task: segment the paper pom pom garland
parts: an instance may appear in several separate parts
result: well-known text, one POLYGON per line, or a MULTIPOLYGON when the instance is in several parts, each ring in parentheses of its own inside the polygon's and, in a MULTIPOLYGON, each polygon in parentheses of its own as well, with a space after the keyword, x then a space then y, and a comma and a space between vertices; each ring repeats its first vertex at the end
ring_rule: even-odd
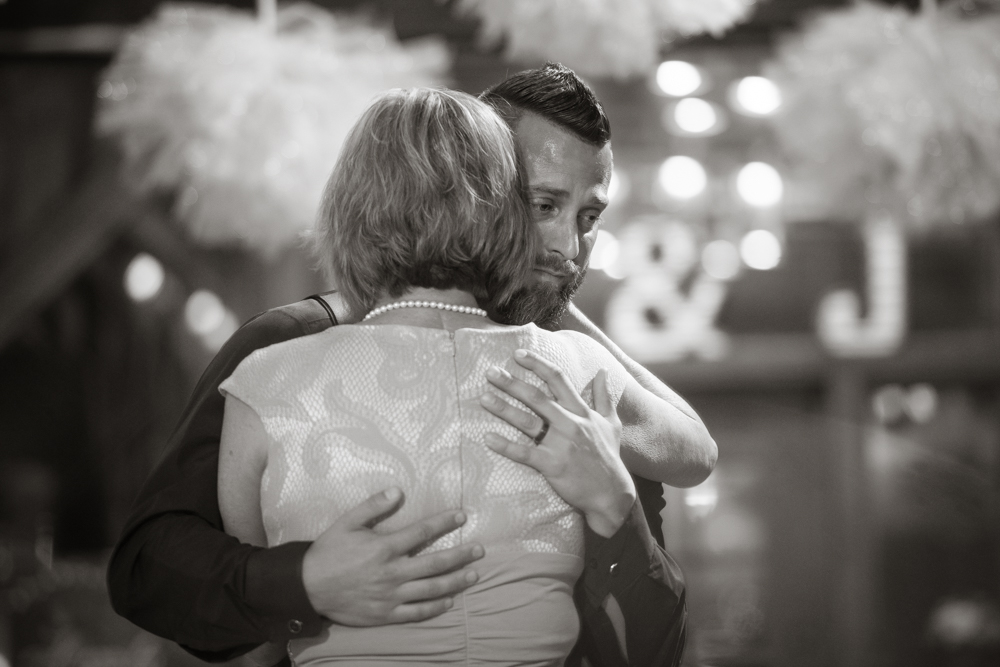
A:
POLYGON ((648 73, 659 60, 660 48, 665 38, 709 33, 717 37, 734 25, 748 17, 756 0, 458 0, 458 11, 476 16, 481 20, 481 36, 488 44, 504 41, 506 58, 521 62, 558 61, 585 76, 625 78, 648 73))
POLYGON ((401 47, 391 30, 374 27, 359 20, 336 17, 310 4, 285 6, 269 19, 259 20, 254 14, 222 7, 167 4, 151 20, 129 34, 98 89, 97 131, 116 138, 122 147, 128 183, 140 194, 167 192, 176 194, 174 212, 196 240, 211 245, 239 244, 272 254, 294 242, 313 224, 321 194, 348 129, 377 94, 391 88, 442 85, 451 60, 443 43, 435 39, 401 47))
POLYGON ((650 27, 651 17, 647 0, 589 0, 581 2, 570 0, 461 0, 458 8, 478 15, 482 21, 481 35, 488 44, 505 40, 505 57, 517 61, 558 61, 584 75, 625 77, 637 70, 644 71, 652 67, 658 47, 657 35, 650 27))
POLYGON ((775 133, 805 179, 822 184, 828 193, 829 215, 858 219, 886 213, 911 228, 981 219, 1000 209, 1000 16, 964 21, 952 7, 937 12, 929 2, 918 16, 903 9, 863 4, 819 16, 803 33, 782 45, 774 62, 765 71, 779 84, 785 99, 783 111, 772 119, 775 133))
POLYGON ((706 33, 718 38, 735 25, 746 20, 756 4, 756 0, 653 0, 650 4, 658 25, 669 35, 685 37, 706 33))

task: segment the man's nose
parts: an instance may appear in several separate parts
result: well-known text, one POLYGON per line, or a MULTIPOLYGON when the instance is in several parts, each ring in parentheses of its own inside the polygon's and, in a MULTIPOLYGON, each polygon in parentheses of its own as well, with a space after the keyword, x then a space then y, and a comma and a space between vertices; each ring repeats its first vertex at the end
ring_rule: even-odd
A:
POLYGON ((580 250, 580 242, 575 217, 567 214, 559 217, 543 227, 544 246, 546 251, 558 253, 564 260, 571 261, 576 258, 580 250))

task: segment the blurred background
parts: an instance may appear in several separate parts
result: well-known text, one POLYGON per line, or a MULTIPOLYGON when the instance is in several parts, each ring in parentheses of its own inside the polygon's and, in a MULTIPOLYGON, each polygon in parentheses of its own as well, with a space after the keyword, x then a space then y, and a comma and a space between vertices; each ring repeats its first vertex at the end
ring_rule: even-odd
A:
POLYGON ((246 1, 177 5, 148 0, 0 0, 0 665, 192 665, 201 663, 114 615, 104 593, 103 567, 136 493, 154 464, 204 366, 236 327, 257 312, 326 289, 302 240, 344 133, 375 94, 395 86, 448 85, 474 94, 516 70, 556 59, 592 83, 612 120, 615 163, 612 197, 578 305, 625 349, 688 399, 712 431, 721 451, 716 472, 696 489, 665 489, 665 541, 688 577, 690 620, 686 664, 785 667, 999 665, 1000 651, 1000 3, 991 1, 862 3, 828 0, 321 0, 312 5, 246 1))

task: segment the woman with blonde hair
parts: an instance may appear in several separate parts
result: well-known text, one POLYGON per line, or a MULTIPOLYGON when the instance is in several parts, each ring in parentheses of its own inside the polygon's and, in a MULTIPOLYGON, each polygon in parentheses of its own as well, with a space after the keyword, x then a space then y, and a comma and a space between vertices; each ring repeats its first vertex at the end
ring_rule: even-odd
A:
POLYGON ((219 500, 226 531, 246 542, 267 546, 316 538, 343 513, 378 491, 397 486, 407 497, 404 507, 375 528, 387 532, 434 513, 460 505, 468 517, 461 529, 424 546, 423 554, 471 541, 484 545, 485 557, 476 564, 478 582, 456 597, 448 612, 424 621, 377 627, 329 626, 316 637, 292 640, 287 646, 295 664, 460 664, 559 665, 572 649, 580 627, 572 588, 582 569, 583 517, 556 494, 541 474, 493 452, 485 443, 488 432, 530 444, 529 437, 487 412, 479 402, 496 367, 539 388, 543 383, 512 360, 523 349, 552 362, 590 405, 596 400, 615 405, 624 392, 639 390, 637 384, 607 350, 584 334, 494 323, 481 306, 504 304, 527 279, 536 255, 534 227, 526 204, 512 131, 488 106, 460 92, 419 89, 393 91, 376 100, 352 130, 327 186, 318 225, 320 253, 343 298, 360 321, 264 348, 251 354, 219 388, 227 396, 219 464, 219 500))

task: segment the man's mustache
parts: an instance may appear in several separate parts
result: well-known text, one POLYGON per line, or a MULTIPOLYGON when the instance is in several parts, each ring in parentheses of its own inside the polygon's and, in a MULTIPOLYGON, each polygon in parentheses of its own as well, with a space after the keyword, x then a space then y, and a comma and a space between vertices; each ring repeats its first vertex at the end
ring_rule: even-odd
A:
POLYGON ((570 260, 560 259, 551 255, 544 255, 536 258, 535 268, 543 269, 564 278, 570 278, 574 280, 582 274, 583 269, 570 260))

